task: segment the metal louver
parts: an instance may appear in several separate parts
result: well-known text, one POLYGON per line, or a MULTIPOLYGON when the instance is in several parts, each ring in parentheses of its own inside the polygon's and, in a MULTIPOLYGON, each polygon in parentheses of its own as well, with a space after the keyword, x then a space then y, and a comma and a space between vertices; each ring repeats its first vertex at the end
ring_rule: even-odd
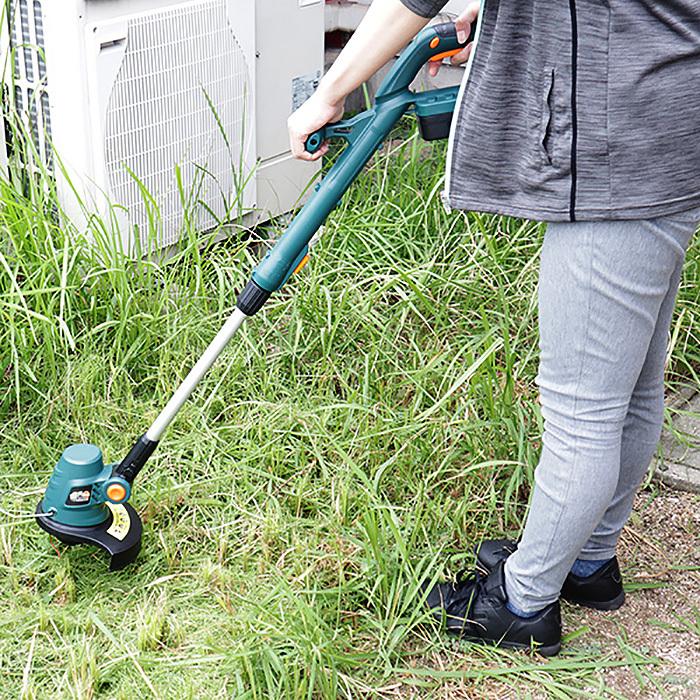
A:
POLYGON ((252 117, 250 101, 249 68, 228 20, 225 0, 207 0, 199 3, 170 7, 129 19, 123 59, 108 101, 105 125, 105 163, 111 196, 127 209, 131 223, 137 227, 144 247, 153 222, 155 209, 145 189, 157 204, 158 241, 161 246, 176 242, 187 211, 197 229, 204 229, 241 214, 239 194, 248 175, 243 167, 248 138, 245 127, 252 117), (176 165, 181 170, 180 184, 176 175, 176 165))
POLYGON ((13 81, 13 94, 15 107, 25 131, 30 137, 37 154, 31 165, 35 168, 41 163, 51 172, 53 163, 50 141, 51 137, 51 128, 49 98, 46 80, 45 47, 43 17, 41 0, 15 0, 10 7, 10 41, 13 81))

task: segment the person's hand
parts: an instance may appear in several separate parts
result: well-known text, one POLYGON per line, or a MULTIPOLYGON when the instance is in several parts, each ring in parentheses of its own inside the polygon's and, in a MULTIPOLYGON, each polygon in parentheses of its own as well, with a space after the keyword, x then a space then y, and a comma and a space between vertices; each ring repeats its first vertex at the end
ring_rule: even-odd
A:
POLYGON ((326 96, 320 87, 306 102, 290 115, 287 122, 292 155, 297 159, 313 161, 323 156, 328 150, 328 144, 324 143, 315 153, 311 154, 305 150, 305 142, 310 134, 328 124, 340 120, 344 112, 344 100, 334 101, 326 96))
MULTIPOLYGON (((467 7, 461 15, 454 21, 457 29, 457 36, 460 43, 464 41, 468 38, 472 24, 476 21, 480 8, 480 0, 473 0, 467 7)), ((472 49, 473 42, 469 42, 462 50, 451 57, 451 61, 452 65, 459 65, 465 63, 468 59, 472 49)), ((441 61, 429 62, 428 70, 431 76, 436 76, 440 69, 441 61)))

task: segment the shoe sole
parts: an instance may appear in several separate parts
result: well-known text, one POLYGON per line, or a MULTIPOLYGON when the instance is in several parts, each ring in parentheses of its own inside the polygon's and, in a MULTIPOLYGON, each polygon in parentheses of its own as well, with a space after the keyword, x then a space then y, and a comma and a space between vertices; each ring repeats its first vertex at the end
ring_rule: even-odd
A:
POLYGON ((442 618, 438 620, 432 614, 426 623, 428 628, 443 630, 449 635, 470 643, 522 651, 533 651, 545 657, 554 656, 558 654, 561 648, 561 642, 549 645, 530 645, 516 642, 489 640, 477 637, 472 637, 465 635, 458 629, 453 629, 444 625, 442 618))
MULTIPOLYGON (((624 604, 626 597, 623 590, 615 598, 605 601, 594 601, 561 595, 561 599, 571 604, 574 604, 583 607, 600 611, 613 611, 618 609, 624 604)), ((482 561, 477 558, 476 564, 481 573, 488 575, 491 571, 482 561)))
POLYGON ((551 645, 545 645, 537 646, 514 642, 489 640, 481 638, 462 635, 460 631, 447 629, 447 633, 469 643, 521 651, 534 651, 544 657, 549 657, 557 655, 561 648, 561 641, 551 645))
POLYGON ((622 591, 613 599, 605 601, 592 601, 584 599, 579 599, 572 597, 566 597, 562 596, 562 599, 572 604, 600 611, 613 611, 619 609, 624 604, 626 596, 624 591, 622 591))

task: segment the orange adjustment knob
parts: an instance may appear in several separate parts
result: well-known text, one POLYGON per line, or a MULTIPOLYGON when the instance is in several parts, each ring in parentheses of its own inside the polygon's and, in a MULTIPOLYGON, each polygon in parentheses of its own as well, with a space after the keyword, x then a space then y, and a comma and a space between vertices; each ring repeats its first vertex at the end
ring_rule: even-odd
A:
POLYGON ((438 46, 440 42, 440 38, 436 36, 431 40, 429 44, 430 48, 434 49, 438 46))
POLYGON ((115 502, 119 502, 123 500, 126 496, 126 490, 124 486, 120 484, 111 484, 107 489, 107 495, 109 499, 115 502))

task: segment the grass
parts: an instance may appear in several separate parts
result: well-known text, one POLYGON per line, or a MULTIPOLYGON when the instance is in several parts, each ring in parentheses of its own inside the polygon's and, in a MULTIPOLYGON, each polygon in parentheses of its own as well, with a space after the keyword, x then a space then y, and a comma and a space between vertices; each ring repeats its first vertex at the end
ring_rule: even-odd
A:
MULTIPOLYGON (((33 510, 62 447, 81 440, 99 444, 109 460, 118 460, 151 420, 230 311, 257 255, 239 235, 200 250, 195 232, 186 231, 182 250, 169 260, 131 260, 114 249, 98 220, 87 234, 57 224, 49 212, 53 194, 37 185, 25 196, 17 183, 2 183, 0 218, 0 452, 3 519, 0 528, 0 698, 329 698, 490 697, 509 692, 521 697, 621 697, 603 681, 605 668, 632 667, 643 687, 656 660, 621 644, 607 651, 580 641, 584 630, 567 630, 572 641, 559 658, 546 662, 528 655, 476 648, 428 633, 416 608, 419 583, 468 564, 470 545, 484 535, 515 534, 523 522, 541 428, 534 383, 537 360, 535 290, 542 227, 513 219, 445 211, 439 202, 444 144, 425 146, 414 134, 374 160, 330 219, 310 265, 244 329, 183 410, 137 484, 133 500, 145 523, 143 550, 134 567, 108 575, 102 556, 90 549, 60 547, 24 516, 33 510)), ((697 380, 700 247, 690 252, 674 329, 669 381, 697 380)))

